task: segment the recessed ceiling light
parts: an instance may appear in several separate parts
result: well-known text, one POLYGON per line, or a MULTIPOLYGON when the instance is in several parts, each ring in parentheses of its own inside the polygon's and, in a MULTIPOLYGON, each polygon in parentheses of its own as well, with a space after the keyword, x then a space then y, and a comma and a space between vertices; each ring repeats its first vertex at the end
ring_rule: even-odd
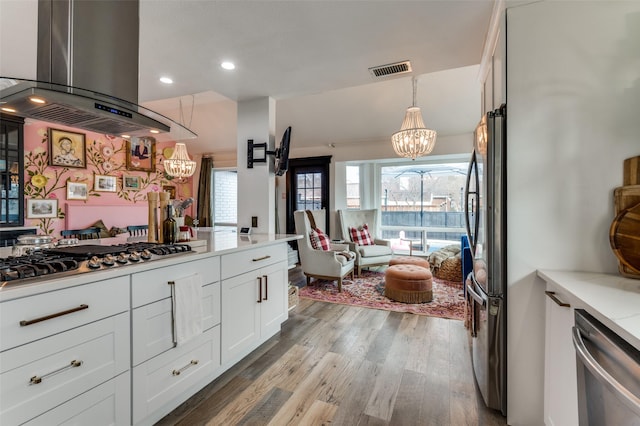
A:
POLYGON ((163 83, 168 84, 172 84, 173 82, 173 80, 171 78, 167 77, 161 77, 160 80, 163 83))
POLYGON ((160 133, 160 131, 155 129, 151 129, 150 132, 151 133, 156 134, 160 133))
POLYGON ((30 101, 36 103, 43 104, 47 102, 43 99, 38 97, 33 96, 29 98, 30 101))
POLYGON ((15 113, 17 111, 13 108, 7 107, 4 107, 0 108, 3 111, 11 113, 15 113))
POLYGON ((235 69, 235 64, 231 62, 227 61, 221 63, 221 67, 226 70, 231 70, 235 69))
POLYGON ((130 137, 130 135, 124 134, 122 134, 121 137, 127 139, 131 138, 130 137))

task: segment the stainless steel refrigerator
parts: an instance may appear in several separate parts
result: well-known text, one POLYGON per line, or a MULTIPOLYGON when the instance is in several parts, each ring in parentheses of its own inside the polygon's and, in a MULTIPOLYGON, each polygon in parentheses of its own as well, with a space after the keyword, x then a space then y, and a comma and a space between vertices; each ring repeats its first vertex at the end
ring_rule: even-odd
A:
POLYGON ((470 329, 472 345, 472 361, 475 377, 487 407, 499 410, 506 416, 506 318, 506 293, 507 289, 506 274, 506 105, 502 105, 499 109, 486 113, 475 132, 474 150, 470 161, 465 190, 465 215, 467 232, 473 263, 473 270, 465 280, 466 292, 471 313, 470 329))

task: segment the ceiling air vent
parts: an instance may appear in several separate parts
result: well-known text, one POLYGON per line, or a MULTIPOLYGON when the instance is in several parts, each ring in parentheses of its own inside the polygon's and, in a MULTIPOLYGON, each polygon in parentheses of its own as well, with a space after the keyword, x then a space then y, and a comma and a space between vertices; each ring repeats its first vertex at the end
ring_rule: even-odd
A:
POLYGON ((401 61, 403 62, 398 62, 369 68, 369 71, 374 78, 381 78, 390 76, 398 74, 403 74, 412 72, 410 61, 401 61))

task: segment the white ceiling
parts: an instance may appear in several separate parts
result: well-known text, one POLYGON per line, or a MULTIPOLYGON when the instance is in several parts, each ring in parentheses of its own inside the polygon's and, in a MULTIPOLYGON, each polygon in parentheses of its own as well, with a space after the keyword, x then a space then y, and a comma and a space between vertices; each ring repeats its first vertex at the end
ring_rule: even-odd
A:
POLYGON ((236 101, 270 96, 276 100, 277 134, 290 124, 294 128, 295 146, 387 139, 400 127, 405 108, 412 103, 411 74, 418 77, 418 106, 422 107, 426 124, 444 135, 471 132, 479 119, 479 100, 478 68, 493 6, 493 0, 343 1, 274 1, 141 0, 139 102, 190 127, 198 134, 197 140, 189 142, 191 153, 233 150, 236 146, 236 101), (367 68, 402 60, 411 60, 414 73, 375 82, 367 68), (224 71, 219 65, 224 59, 236 62, 236 71, 224 71), (158 81, 162 75, 170 76, 175 84, 168 86, 158 81))

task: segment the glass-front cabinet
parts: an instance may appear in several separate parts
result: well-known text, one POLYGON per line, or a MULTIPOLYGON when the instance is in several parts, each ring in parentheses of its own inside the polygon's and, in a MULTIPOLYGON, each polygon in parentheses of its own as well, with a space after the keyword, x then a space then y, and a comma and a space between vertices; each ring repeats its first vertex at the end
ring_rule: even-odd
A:
POLYGON ((9 117, 5 115, 0 115, 0 183, 1 187, 0 194, 0 228, 6 227, 21 226, 24 224, 24 216, 23 212, 24 206, 23 185, 24 187, 23 168, 23 130, 24 122, 21 118, 9 117))

